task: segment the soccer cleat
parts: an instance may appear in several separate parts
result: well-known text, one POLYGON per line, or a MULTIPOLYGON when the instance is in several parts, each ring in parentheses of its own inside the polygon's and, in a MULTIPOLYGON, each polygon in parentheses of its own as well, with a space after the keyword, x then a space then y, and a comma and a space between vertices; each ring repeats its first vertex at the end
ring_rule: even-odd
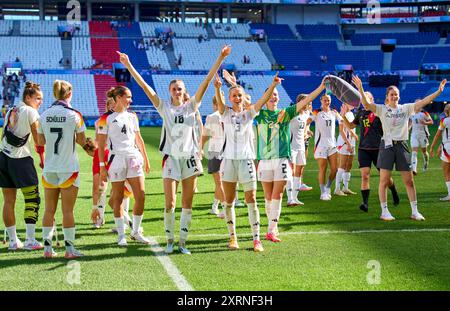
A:
POLYGON ((255 240, 253 241, 254 247, 254 251, 257 252, 263 252, 264 250, 264 249, 262 245, 260 240, 255 240))
POLYGON ((174 244, 173 242, 171 243, 167 243, 166 247, 164 252, 167 254, 169 254, 173 253, 174 248, 174 244))
POLYGON ((71 245, 70 250, 66 250, 64 257, 64 258, 69 259, 74 259, 82 257, 84 257, 84 254, 79 251, 72 246, 71 245))
POLYGON ((299 199, 294 198, 293 201, 295 203, 298 205, 304 205, 304 203, 303 202, 298 200, 299 199))
POLYGON ((222 212, 216 216, 219 217, 217 218, 224 219, 225 218, 225 214, 226 213, 222 212))
POLYGON ((240 249, 239 248, 239 246, 237 242, 237 238, 236 237, 232 237, 231 239, 230 237, 230 240, 228 244, 228 248, 232 250, 240 249))
POLYGON ((389 213, 385 213, 387 214, 382 214, 380 217, 381 220, 386 221, 393 221, 396 219, 389 213))
POLYGON ((335 190, 334 194, 338 196, 346 196, 348 195, 341 190, 335 190))
POLYGON ((103 226, 104 223, 104 219, 102 218, 98 218, 95 224, 94 223, 94 228, 99 229, 103 226))
POLYGON ((291 200, 287 202, 287 207, 291 207, 299 205, 295 200, 291 200))
POLYGON ((131 239, 144 244, 150 244, 150 240, 143 236, 141 232, 140 231, 138 232, 132 232, 130 235, 130 237, 131 239))
POLYGON ((127 246, 127 243, 125 235, 120 235, 118 238, 118 246, 127 246))
POLYGON ((57 257, 57 253, 52 249, 54 248, 50 248, 50 250, 48 250, 44 251, 44 258, 48 259, 57 257))
POLYGON ((368 212, 368 205, 367 205, 363 203, 361 203, 361 205, 359 207, 360 210, 366 212, 368 212))
POLYGON ((43 245, 35 239, 34 240, 28 241, 28 239, 25 243, 24 248, 26 250, 32 251, 33 250, 39 250, 43 249, 43 245))
POLYGON ((244 205, 245 204, 240 201, 241 200, 236 199, 234 205, 236 207, 243 207, 244 205))
POLYGON ((343 189, 342 191, 344 194, 355 195, 356 193, 349 189, 343 189))
POLYGON ((313 187, 311 187, 305 184, 302 184, 299 189, 299 191, 309 191, 313 189, 313 187))
POLYGON ((442 201, 450 201, 450 194, 445 197, 440 198, 439 200, 442 201))
POLYGON ((217 215, 219 214, 219 211, 217 207, 214 208, 214 207, 210 210, 210 214, 217 215))
POLYGON ((428 161, 425 161, 423 165, 423 172, 427 171, 428 167, 428 161))
POLYGON ((8 249, 10 251, 15 251, 23 248, 24 246, 22 242, 18 239, 17 238, 15 242, 10 241, 8 249))
POLYGON ((266 240, 274 242, 281 242, 281 238, 280 240, 275 233, 267 233, 265 237, 266 240))
POLYGON ((418 221, 425 221, 425 219, 423 215, 421 213, 417 212, 418 213, 412 214, 410 218, 413 220, 418 221))
POLYGON ((327 194, 328 193, 323 193, 322 195, 321 193, 320 200, 327 201, 331 200, 331 195, 327 194))
POLYGON ((191 252, 184 246, 179 245, 178 248, 180 252, 180 253, 188 255, 191 255, 191 252))

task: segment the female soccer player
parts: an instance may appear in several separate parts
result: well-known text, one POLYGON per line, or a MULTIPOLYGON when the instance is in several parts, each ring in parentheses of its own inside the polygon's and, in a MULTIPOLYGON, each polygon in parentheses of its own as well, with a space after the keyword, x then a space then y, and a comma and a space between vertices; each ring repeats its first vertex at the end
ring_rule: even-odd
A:
POLYGON ((283 109, 278 109, 278 101, 279 103, 278 91, 274 88, 270 100, 266 102, 267 109, 260 110, 259 114, 255 119, 257 123, 257 159, 259 162, 257 171, 258 179, 262 184, 265 196, 266 206, 270 206, 268 213, 269 225, 265 239, 274 242, 282 242, 278 237, 278 224, 280 217, 283 193, 288 179, 292 178, 292 172, 289 160, 291 156, 290 135, 290 121, 296 116, 326 88, 323 82, 319 87, 310 94, 305 96, 293 106, 283 109))
POLYGON ((61 80, 55 80, 53 86, 53 93, 56 100, 41 116, 38 131, 38 143, 46 147, 46 155, 42 178, 43 185, 45 189, 45 210, 43 222, 44 258, 51 258, 57 256, 52 247, 52 241, 54 217, 60 195, 63 217, 63 230, 66 249, 64 258, 73 259, 84 255, 74 247, 75 233, 75 224, 73 211, 77 197, 80 182, 79 177, 79 164, 77 154, 74 147, 75 143, 85 147, 86 141, 85 132, 86 128, 81 113, 70 107, 73 91, 72 86, 69 82, 61 80))
POLYGON ((331 185, 336 176, 337 168, 337 153, 335 133, 335 125, 336 119, 341 119, 341 118, 338 112, 330 109, 331 99, 329 95, 325 94, 320 97, 321 105, 322 110, 314 110, 311 116, 310 115, 311 120, 315 122, 315 141, 314 156, 318 163, 319 169, 318 177, 321 193, 320 200, 331 200, 331 185), (330 167, 330 171, 327 182, 325 182, 327 167, 329 163, 330 167))
MULTIPOLYGON (((361 188, 362 202, 359 207, 363 212, 368 212, 368 203, 370 192, 370 174, 372 163, 377 169, 377 162, 380 144, 383 133, 381 121, 374 113, 366 109, 362 106, 358 111, 355 119, 351 122, 348 121, 344 114, 343 121, 348 128, 353 129, 360 125, 360 135, 358 149, 358 161, 361 174, 361 188)), ((388 187, 391 191, 393 198, 393 204, 398 206, 400 200, 393 180, 391 176, 388 187)), ((374 103, 373 95, 369 92, 365 92, 367 98, 370 103, 374 103)))
POLYGON ((408 120, 410 116, 419 111, 431 102, 441 94, 447 81, 445 79, 441 82, 438 90, 425 98, 414 103, 399 105, 400 94, 397 87, 391 86, 387 88, 386 95, 385 105, 378 105, 369 102, 365 95, 361 80, 355 75, 352 80, 360 92, 365 109, 372 111, 380 118, 383 129, 383 137, 381 141, 377 164, 380 171, 379 196, 382 213, 380 219, 387 221, 391 221, 395 219, 388 210, 387 201, 387 189, 390 182, 391 173, 395 163, 396 169, 400 172, 407 191, 412 211, 411 219, 421 221, 426 220, 417 209, 417 202, 416 191, 413 178, 411 171, 411 156, 407 145, 408 135, 408 120))
MULTIPOLYGON (((340 122, 339 127, 339 135, 337 143, 338 155, 338 161, 339 165, 336 177, 335 188, 335 195, 341 196, 345 196, 348 194, 357 194, 349 189, 349 184, 351 176, 351 171, 353 160, 355 153, 355 145, 358 138, 354 130, 344 125, 344 123, 340 122), (344 187, 341 191, 341 182, 343 182, 344 187)), ((351 110, 351 106, 347 104, 343 103, 341 107, 341 116, 346 118, 351 123, 355 118, 351 110)))
POLYGON ((99 158, 104 160, 104 151, 106 147, 106 142, 108 139, 108 147, 110 154, 108 163, 109 167, 107 172, 105 162, 100 162, 100 172, 102 181, 106 182, 108 176, 112 186, 112 203, 114 212, 115 222, 118 234, 118 246, 127 246, 125 234, 125 228, 122 203, 124 199, 124 190, 125 182, 128 182, 132 190, 134 196, 135 202, 133 209, 133 217, 131 239, 146 244, 151 243, 148 239, 144 237, 139 229, 141 225, 143 216, 145 201, 145 183, 144 172, 149 173, 150 167, 143 139, 140 133, 138 120, 136 114, 127 111, 128 106, 132 101, 132 95, 129 89, 123 86, 118 86, 108 90, 108 97, 112 97, 115 102, 114 112, 110 111, 104 114, 100 119, 98 125, 98 132, 99 158))
POLYGON ((426 171, 428 167, 429 155, 427 149, 429 142, 429 138, 430 134, 428 129, 428 125, 432 125, 433 121, 429 113, 423 109, 412 116, 410 120, 412 129, 411 130, 411 149, 412 147, 411 157, 412 171, 414 175, 417 175, 417 166, 418 162, 417 153, 420 147, 422 152, 424 161, 423 166, 423 171, 426 171))
POLYGON ((207 155, 208 163, 208 173, 213 175, 215 185, 214 200, 212 206, 211 213, 221 218, 225 217, 224 213, 219 213, 219 203, 221 203, 223 211, 225 208, 225 200, 223 187, 220 174, 220 167, 222 160, 222 153, 224 145, 224 133, 223 126, 218 108, 216 97, 214 95, 213 100, 213 114, 207 115, 202 138, 202 146, 204 146, 208 143, 207 155))
POLYGON ((444 109, 445 118, 441 119, 439 127, 436 133, 430 148, 430 155, 434 157, 434 148, 440 138, 442 137, 442 141, 440 147, 440 158, 448 193, 446 197, 440 198, 441 201, 450 201, 450 133, 449 135, 450 127, 450 104, 447 104, 444 109))
POLYGON ((256 201, 256 169, 253 161, 255 157, 253 135, 253 120, 259 112, 263 105, 270 99, 275 88, 281 81, 277 73, 272 83, 263 96, 255 105, 250 106, 250 110, 244 110, 244 91, 242 87, 238 86, 232 86, 229 90, 229 99, 232 103, 232 109, 225 106, 221 91, 221 87, 222 83, 217 75, 214 85, 216 90, 215 95, 218 102, 218 108, 223 120, 226 143, 223 155, 223 160, 221 166, 221 172, 226 203, 225 216, 227 223, 230 236, 230 240, 228 246, 231 249, 238 249, 236 230, 236 219, 234 207, 236 184, 238 181, 243 187, 245 198, 248 208, 249 220, 253 236, 254 252, 260 252, 264 250, 260 240, 260 221, 259 212, 256 201))
POLYGON ((31 155, 31 139, 34 140, 36 151, 41 154, 41 161, 40 166, 43 167, 42 156, 44 151, 43 146, 38 144, 38 136, 37 132, 39 115, 38 110, 42 102, 43 96, 39 85, 30 81, 25 84, 22 99, 18 104, 10 108, 5 117, 2 140, 0 146, 0 186, 2 190, 4 202, 3 205, 3 217, 5 225, 9 238, 9 250, 16 250, 22 248, 23 244, 17 236, 16 231, 14 210, 16 199, 17 189, 20 189, 25 199, 25 209, 24 218, 26 225, 26 235, 25 250, 35 250, 42 249, 42 245, 35 239, 35 229, 39 211, 40 201, 38 183, 38 179, 33 159, 31 155))
POLYGON ((169 84, 170 102, 164 102, 145 81, 132 65, 125 53, 119 53, 121 63, 125 65, 139 85, 144 91, 163 119, 163 128, 161 134, 160 150, 163 154, 163 173, 165 200, 164 222, 167 241, 165 252, 172 253, 174 244, 175 210, 176 195, 178 184, 181 180, 182 186, 182 211, 180 221, 180 238, 178 246, 181 253, 190 255, 190 251, 185 247, 192 216, 192 203, 196 179, 200 172, 201 163, 198 156, 199 151, 198 139, 195 135, 196 114, 206 90, 223 61, 231 52, 231 46, 225 46, 195 94, 189 101, 184 102, 184 95, 187 91, 182 80, 174 80, 169 84))

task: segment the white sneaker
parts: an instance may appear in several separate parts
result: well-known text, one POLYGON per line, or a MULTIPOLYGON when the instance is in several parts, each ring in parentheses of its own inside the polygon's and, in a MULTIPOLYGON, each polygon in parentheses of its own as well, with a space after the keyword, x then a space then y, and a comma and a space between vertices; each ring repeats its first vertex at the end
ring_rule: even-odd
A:
POLYGON ((450 201, 450 195, 448 195, 445 197, 440 198, 440 201, 450 201))
POLYGON ((341 190, 336 189, 334 192, 335 195, 340 196, 346 196, 348 195, 341 190))
POLYGON ((244 206, 244 202, 243 204, 240 200, 235 200, 234 206, 236 207, 240 207, 244 206))
POLYGON ((25 250, 29 250, 30 251, 35 250, 39 250, 43 249, 43 245, 35 239, 34 239, 30 241, 28 240, 26 240, 24 247, 25 250))
POLYGON ((169 254, 173 253, 174 248, 174 244, 173 242, 171 243, 167 243, 165 250, 166 255, 167 254, 169 254))
POLYGON ((226 213, 222 212, 216 216, 219 217, 217 218, 224 219, 225 218, 225 214, 226 213))
POLYGON ((295 198, 294 198, 293 202, 294 202, 298 205, 303 205, 305 204, 301 201, 295 198))
POLYGON ((413 220, 420 221, 425 221, 425 219, 423 215, 418 212, 414 214, 412 214, 410 218, 413 220))
POLYGON ((345 194, 355 195, 357 193, 355 192, 354 192, 351 190, 347 188, 348 189, 344 189, 341 191, 345 194))
POLYGON ((385 213, 387 214, 382 214, 380 217, 381 220, 386 221, 392 221, 396 219, 389 213, 385 213))
POLYGON ((313 189, 313 187, 311 187, 305 184, 302 184, 299 189, 299 191, 309 191, 313 189))
POLYGON ((320 197, 320 200, 327 201, 331 200, 331 196, 330 195, 326 193, 322 193, 320 197))
POLYGON ((102 218, 98 218, 95 224, 94 223, 94 227, 97 229, 99 229, 103 226, 104 222, 104 219, 102 218))
POLYGON ((150 240, 143 236, 141 232, 132 232, 130 235, 131 239, 144 244, 150 244, 150 240))
POLYGON ((187 246, 183 246, 179 245, 178 248, 179 250, 182 254, 191 255, 191 252, 185 247, 187 246))
POLYGON ((10 241, 8 249, 10 251, 15 251, 23 248, 24 246, 22 242, 18 239, 15 239, 17 240, 13 242, 11 241, 10 241))
POLYGON ((118 245, 121 246, 127 246, 127 242, 126 237, 125 235, 121 235, 120 237, 119 235, 118 241, 118 245))
POLYGON ((425 163, 424 161, 423 168, 423 172, 427 171, 428 167, 428 161, 426 161, 425 163))
POLYGON ((294 201, 296 200, 290 200, 287 202, 287 206, 290 207, 300 205, 296 202, 294 201))
POLYGON ((210 214, 217 215, 219 214, 219 210, 216 206, 214 209, 214 207, 210 210, 210 214))

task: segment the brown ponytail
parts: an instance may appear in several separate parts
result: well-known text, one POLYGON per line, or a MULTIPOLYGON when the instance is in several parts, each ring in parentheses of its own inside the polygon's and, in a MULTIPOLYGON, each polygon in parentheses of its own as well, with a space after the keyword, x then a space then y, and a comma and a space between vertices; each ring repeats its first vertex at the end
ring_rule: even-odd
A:
POLYGON ((40 85, 31 81, 27 81, 25 84, 24 90, 23 93, 22 100, 24 103, 27 96, 31 97, 38 93, 39 92, 41 92, 40 85))

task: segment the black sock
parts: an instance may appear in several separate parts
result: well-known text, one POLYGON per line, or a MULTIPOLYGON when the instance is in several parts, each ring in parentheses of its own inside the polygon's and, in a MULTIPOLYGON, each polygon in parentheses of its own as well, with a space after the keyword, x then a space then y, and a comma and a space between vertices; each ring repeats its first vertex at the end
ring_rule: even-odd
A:
POLYGON ((361 190, 362 197, 363 199, 363 203, 366 205, 368 205, 368 201, 370 192, 370 189, 364 189, 366 190, 361 190))
POLYGON ((389 187, 390 191, 392 192, 396 192, 397 191, 394 183, 390 186, 389 187))

